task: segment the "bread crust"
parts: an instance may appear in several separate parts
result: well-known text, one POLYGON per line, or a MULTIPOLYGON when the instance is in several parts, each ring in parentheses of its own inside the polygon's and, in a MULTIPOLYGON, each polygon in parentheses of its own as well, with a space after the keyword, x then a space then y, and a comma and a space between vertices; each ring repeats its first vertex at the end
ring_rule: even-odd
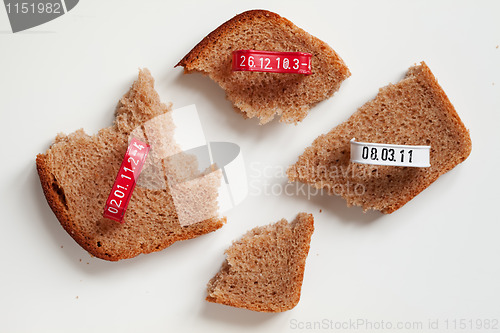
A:
POLYGON ((218 40, 221 36, 226 34, 247 20, 251 20, 260 15, 266 16, 281 22, 293 28, 294 24, 288 20, 275 13, 265 10, 255 9, 257 10, 250 10, 237 15, 224 23, 217 28, 200 41, 185 57, 178 62, 174 67, 183 66, 188 71, 193 70, 193 64, 198 58, 200 54, 206 47, 208 45, 218 40))
POLYGON ((36 166, 43 192, 47 202, 58 220, 63 227, 77 243, 90 252, 87 248, 89 248, 86 244, 81 236, 73 231, 70 227, 71 219, 66 208, 63 200, 64 192, 62 195, 58 193, 56 189, 60 189, 57 181, 47 165, 44 154, 38 154, 36 158, 36 166))

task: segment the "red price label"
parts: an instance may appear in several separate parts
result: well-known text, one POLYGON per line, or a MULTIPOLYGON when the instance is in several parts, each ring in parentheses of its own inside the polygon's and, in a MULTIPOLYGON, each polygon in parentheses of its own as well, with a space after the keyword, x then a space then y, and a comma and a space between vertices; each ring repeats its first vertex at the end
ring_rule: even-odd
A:
POLYGON ((133 191, 136 184, 136 180, 139 176, 150 148, 148 145, 134 138, 133 138, 130 143, 111 191, 106 203, 103 216, 121 223, 123 223, 123 218, 133 191))
POLYGON ((252 71, 263 72, 286 73, 305 74, 307 75, 312 74, 311 67, 311 54, 300 52, 276 52, 249 50, 237 50, 232 53, 232 71, 252 71))

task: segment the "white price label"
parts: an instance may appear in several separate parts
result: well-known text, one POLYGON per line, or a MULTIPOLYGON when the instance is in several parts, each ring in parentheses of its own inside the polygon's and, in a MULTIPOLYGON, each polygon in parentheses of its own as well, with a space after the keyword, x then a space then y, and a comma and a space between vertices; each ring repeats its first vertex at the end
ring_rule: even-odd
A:
POLYGON ((350 158, 352 162, 363 164, 395 166, 418 167, 430 167, 430 146, 420 146, 404 145, 384 144, 374 143, 356 142, 354 137, 350 142, 351 150, 350 158))

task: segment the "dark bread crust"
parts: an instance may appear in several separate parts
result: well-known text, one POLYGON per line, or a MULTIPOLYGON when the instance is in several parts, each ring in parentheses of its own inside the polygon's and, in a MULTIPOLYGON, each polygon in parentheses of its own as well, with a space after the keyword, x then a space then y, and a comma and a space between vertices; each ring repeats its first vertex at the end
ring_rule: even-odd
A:
POLYGON ((36 165, 43 191, 48 203, 62 226, 75 241, 92 255, 105 260, 114 261, 134 257, 142 253, 149 253, 159 251, 178 241, 190 239, 217 230, 225 224, 226 218, 214 218, 184 227, 180 226, 169 189, 151 190, 138 186, 134 190, 123 224, 103 218, 104 205, 128 145, 127 140, 130 130, 152 118, 168 111, 168 107, 159 102, 159 97, 154 90, 154 81, 147 69, 139 72, 139 78, 120 102, 117 109, 115 124, 102 130, 96 136, 88 136, 81 130, 67 136, 59 135, 46 153, 37 155, 36 165))
POLYGON ((301 290, 305 268, 305 263, 309 252, 311 238, 314 231, 314 218, 312 214, 299 213, 294 221, 289 224, 284 219, 268 226, 257 227, 249 231, 226 251, 227 257, 219 273, 210 280, 207 287, 208 294, 206 300, 210 302, 261 312, 283 312, 293 308, 300 302, 301 290), (264 294, 257 288, 269 282, 266 278, 270 276, 280 276, 279 283, 267 289, 268 293, 264 294), (270 261, 283 253, 288 254, 287 261, 282 268, 277 262, 270 261), (260 272, 259 277, 255 280, 245 275, 250 271, 260 272), (277 242, 278 246, 274 248, 265 243, 267 235, 272 235, 269 239, 270 243, 277 242), (256 246, 253 242, 259 238, 262 242, 262 246, 256 246), (239 271, 239 267, 250 267, 249 271, 245 270, 239 271), (240 256, 241 252, 245 252, 245 256, 240 256), (257 268, 251 266, 263 264, 257 268))
POLYGON ((375 99, 366 103, 345 122, 332 129, 329 133, 320 136, 305 150, 296 163, 286 171, 290 181, 298 180, 327 190, 329 194, 343 196, 349 206, 354 205, 360 206, 365 210, 372 209, 379 210, 383 213, 391 213, 400 208, 434 182, 441 175, 447 172, 466 159, 470 154, 472 147, 470 135, 447 96, 426 64, 423 61, 420 65, 410 68, 405 78, 398 83, 381 88, 375 99), (431 168, 421 168, 363 165, 350 162, 350 141, 353 137, 362 142, 390 143, 408 145, 431 145, 431 168), (360 184, 365 191, 359 194, 353 193, 346 193, 345 189, 360 184))
POLYGON ((273 12, 262 10, 250 10, 234 17, 215 29, 196 45, 175 67, 184 66, 184 73, 199 72, 207 75, 225 90, 227 99, 233 103, 234 108, 246 118, 259 117, 261 125, 271 121, 275 115, 281 115, 280 122, 297 123, 305 118, 310 108, 319 102, 332 96, 339 88, 343 80, 350 76, 350 71, 340 57, 329 45, 296 26, 290 21, 273 12), (289 74, 250 72, 231 72, 232 52, 238 49, 252 49, 274 51, 308 52, 312 54, 312 74, 308 76, 289 74))
POLYGON ((173 67, 183 66, 187 72, 195 69, 196 62, 199 58, 200 54, 205 51, 206 48, 209 44, 214 43, 220 38, 247 21, 250 21, 254 19, 258 16, 265 16, 271 19, 273 19, 291 27, 295 27, 295 25, 290 21, 273 12, 265 10, 250 10, 235 16, 221 25, 209 34, 202 40, 173 67))
POLYGON ((51 172, 46 162, 44 154, 38 154, 36 158, 36 166, 42 188, 48 204, 65 230, 71 235, 76 242, 86 249, 89 247, 84 245, 86 243, 80 234, 75 234, 71 225, 71 219, 68 213, 66 205, 66 199, 63 190, 59 185, 55 177, 51 172))

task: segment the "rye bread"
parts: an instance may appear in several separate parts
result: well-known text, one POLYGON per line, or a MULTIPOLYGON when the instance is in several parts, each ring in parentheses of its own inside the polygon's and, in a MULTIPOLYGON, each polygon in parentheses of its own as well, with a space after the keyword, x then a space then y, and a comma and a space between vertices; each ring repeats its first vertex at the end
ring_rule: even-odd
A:
MULTIPOLYGON (((69 135, 59 134, 50 148, 43 154, 39 154, 36 159, 36 164, 43 191, 49 205, 63 227, 73 239, 92 255, 102 259, 113 261, 134 257, 140 254, 162 250, 177 241, 193 238, 215 230, 223 226, 225 218, 211 218, 198 223, 181 227, 170 191, 167 187, 153 189, 140 185, 141 177, 133 193, 122 224, 102 217, 105 204, 126 151, 130 134, 149 120, 168 113, 172 106, 163 104, 154 88, 154 80, 147 69, 143 69, 130 89, 119 102, 116 111, 116 118, 112 126, 100 130, 98 134, 90 136, 79 130, 69 135)), ((210 200, 206 205, 216 205, 217 193, 201 193, 199 200, 210 200)), ((146 182, 156 182, 159 180, 146 177, 146 182)))
POLYGON ((310 242, 314 229, 314 220, 312 214, 299 213, 294 221, 290 223, 283 219, 273 224, 254 228, 233 243, 231 247, 226 250, 227 257, 220 270, 209 282, 207 286, 208 295, 206 301, 262 312, 280 312, 290 310, 299 303, 306 260, 310 246, 310 242))
POLYGON ((241 112, 247 118, 259 117, 261 125, 269 122, 277 115, 281 115, 280 121, 288 123, 296 123, 304 119, 313 105, 332 96, 339 88, 343 80, 350 76, 349 70, 337 53, 327 44, 296 26, 291 22, 275 13, 264 10, 250 10, 236 16, 223 24, 208 35, 187 54, 176 66, 183 66, 186 73, 199 72, 207 75, 225 90, 227 99, 231 101, 236 110, 241 112), (241 49, 249 49, 269 51, 303 52, 312 53, 312 75, 232 71, 232 52, 241 49))
POLYGON ((325 190, 330 194, 341 195, 347 202, 348 206, 357 205, 365 210, 372 209, 387 213, 396 211, 426 188, 440 176, 465 160, 471 152, 471 140, 468 132, 445 93, 426 64, 422 63, 410 68, 405 78, 396 84, 391 84, 381 89, 376 97, 362 106, 345 122, 332 129, 329 133, 319 136, 286 172, 290 181, 300 181, 325 190), (383 143, 407 145, 431 145, 429 168, 365 165, 350 162, 350 141, 353 137, 359 142, 383 143))

